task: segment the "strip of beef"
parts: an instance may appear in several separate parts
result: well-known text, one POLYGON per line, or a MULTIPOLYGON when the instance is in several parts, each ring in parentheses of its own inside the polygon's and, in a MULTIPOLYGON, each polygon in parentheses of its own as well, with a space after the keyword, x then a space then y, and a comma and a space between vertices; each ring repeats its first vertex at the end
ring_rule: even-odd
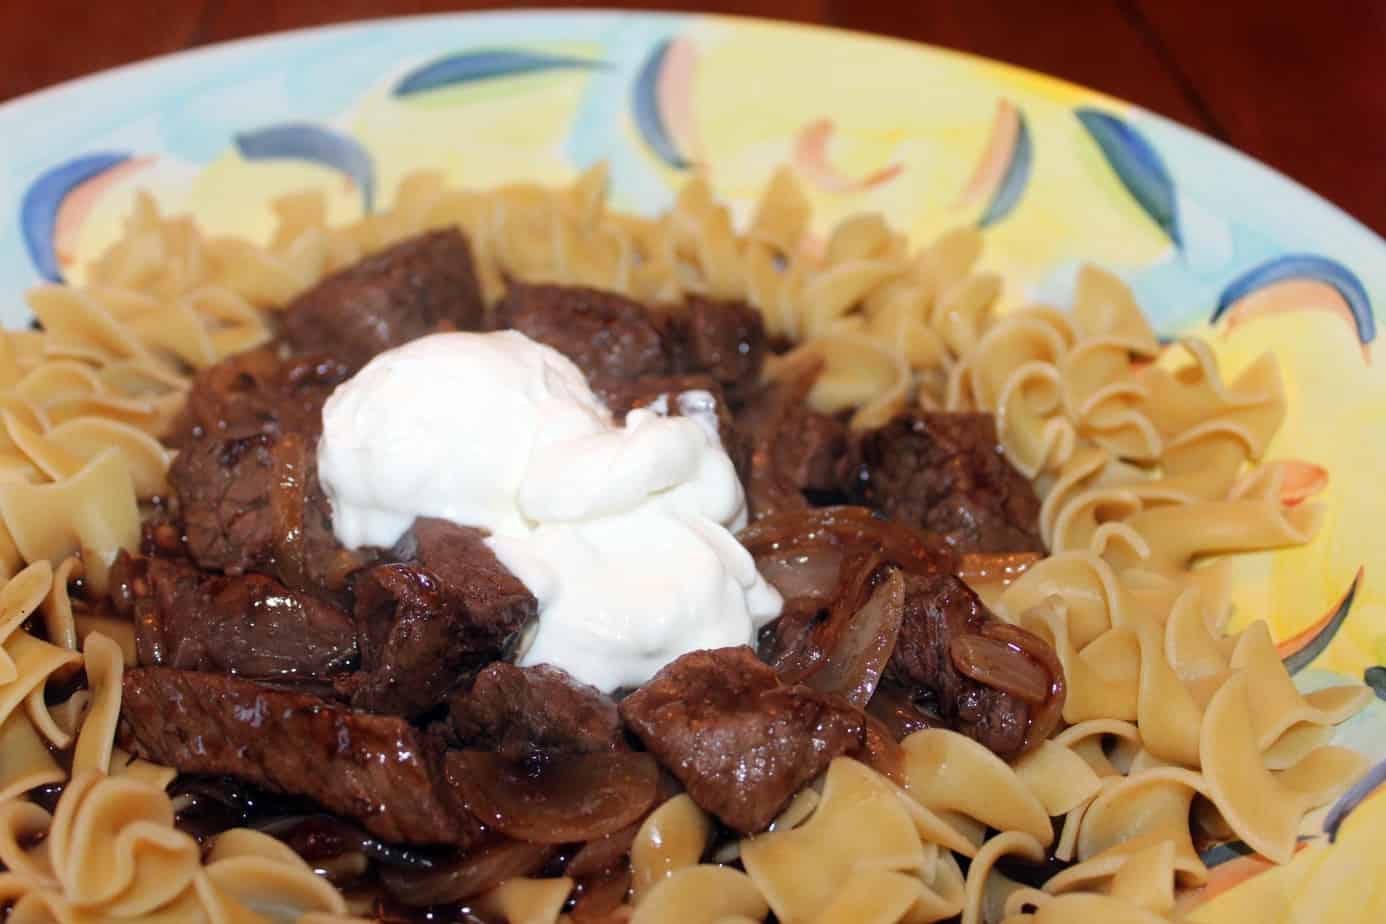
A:
POLYGON ((818 367, 806 367, 797 373, 766 385, 752 395, 737 416, 737 427, 749 451, 749 474, 746 480, 749 507, 754 518, 806 508, 805 492, 828 493, 836 491, 840 484, 840 470, 846 451, 846 427, 834 417, 814 411, 803 402, 818 374, 818 367))
POLYGON ((348 577, 366 562, 365 556, 342 548, 331 529, 330 507, 317 477, 316 456, 308 439, 294 431, 280 435, 264 433, 229 439, 199 438, 180 451, 170 470, 170 478, 178 503, 188 553, 200 567, 235 575, 256 570, 274 576, 292 590, 321 593, 343 601, 348 577))
POLYGON ((1040 504, 1030 481, 1008 463, 999 445, 993 416, 979 413, 905 412, 883 426, 852 439, 847 493, 856 501, 903 521, 946 536, 962 552, 1044 552, 1037 524, 1040 504))
POLYGON ((521 667, 498 661, 479 672, 470 690, 456 693, 451 702, 452 729, 466 747, 496 752, 511 760, 522 760, 538 754, 574 754, 628 750, 615 702, 591 686, 581 684, 561 669, 547 665, 521 667))
POLYGON ((758 383, 767 347, 767 337, 760 314, 744 303, 721 301, 695 296, 686 299, 681 309, 670 313, 671 330, 669 339, 676 371, 706 374, 722 386, 731 400, 738 403, 751 393, 758 383))
POLYGON ((705 392, 712 397, 718 420, 718 428, 723 447, 731 458, 743 483, 747 476, 749 461, 746 445, 738 431, 723 390, 717 381, 707 375, 689 374, 685 375, 649 376, 632 379, 605 379, 593 383, 594 389, 612 413, 615 420, 622 421, 629 410, 652 405, 660 405, 671 415, 683 415, 692 406, 687 402, 694 398, 681 399, 687 392, 705 392))
POLYGON ((199 372, 193 380, 186 405, 169 441, 180 449, 200 438, 221 439, 243 438, 262 433, 272 435, 295 431, 315 439, 321 431, 321 408, 335 387, 351 375, 348 366, 332 356, 317 353, 283 359, 276 345, 269 345, 231 356, 199 372))
POLYGON ((907 574, 904 614, 895 649, 887 666, 888 676, 924 698, 943 722, 983 744, 1003 759, 1012 759, 1048 736, 1057 722, 1065 693, 1062 670, 1052 652, 1040 638, 996 619, 962 580, 943 572, 932 574, 907 574))
POLYGON ((740 833, 762 832, 803 785, 818 775, 833 758, 861 746, 863 738, 862 714, 839 697, 819 693, 801 685, 783 686, 772 668, 760 661, 748 647, 693 652, 678 658, 620 704, 621 718, 643 743, 681 782, 698 805, 740 833))
POLYGON ((671 363, 661 323, 645 306, 619 294, 581 287, 511 283, 495 312, 494 322, 497 328, 518 330, 532 339, 549 346, 569 357, 590 380, 622 379, 670 373, 671 363))
POLYGON ((481 327, 484 304, 476 278, 469 243, 458 229, 445 229, 410 238, 327 277, 288 305, 283 316, 283 334, 297 350, 323 350, 356 370, 379 353, 440 329, 475 330, 481 327))
POLYGON ((121 741, 132 753, 186 773, 230 776, 272 791, 310 798, 328 810, 360 821, 371 833, 392 842, 470 846, 481 840, 481 826, 463 810, 442 773, 442 742, 397 718, 364 714, 306 694, 271 690, 247 680, 221 675, 154 667, 129 670, 123 679, 121 741))
POLYGON ((330 603, 307 594, 293 592, 269 577, 257 574, 230 577, 203 572, 185 560, 156 558, 147 561, 143 583, 150 595, 147 607, 141 599, 134 607, 137 650, 142 664, 201 671, 221 671, 246 677, 271 679, 316 678, 352 669, 357 655, 355 627, 349 614, 330 603))
POLYGON ((359 574, 355 586, 355 617, 360 639, 363 675, 353 680, 352 703, 360 708, 413 716, 442 703, 455 686, 474 674, 481 666, 506 654, 524 625, 537 615, 537 602, 524 585, 505 568, 485 544, 481 532, 438 519, 419 518, 394 552, 404 563, 380 565, 359 574))

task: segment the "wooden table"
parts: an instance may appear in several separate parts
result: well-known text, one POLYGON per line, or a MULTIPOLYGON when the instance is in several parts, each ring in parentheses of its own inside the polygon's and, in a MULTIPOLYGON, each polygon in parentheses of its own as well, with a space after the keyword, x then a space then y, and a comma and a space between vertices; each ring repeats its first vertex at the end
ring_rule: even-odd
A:
MULTIPOLYGON (((1386 235, 1386 0, 1321 0, 1313 5, 1289 0, 740 0, 658 0, 645 4, 615 1, 597 5, 745 13, 885 33, 976 53, 1057 75, 1133 101, 1212 135, 1259 158, 1334 201, 1378 232, 1386 235)), ((80 0, 0 0, 0 100, 66 79, 149 56, 258 33, 366 17, 520 5, 432 0, 137 0, 133 3, 80 0)), ((550 7, 587 5, 548 0, 550 7)))

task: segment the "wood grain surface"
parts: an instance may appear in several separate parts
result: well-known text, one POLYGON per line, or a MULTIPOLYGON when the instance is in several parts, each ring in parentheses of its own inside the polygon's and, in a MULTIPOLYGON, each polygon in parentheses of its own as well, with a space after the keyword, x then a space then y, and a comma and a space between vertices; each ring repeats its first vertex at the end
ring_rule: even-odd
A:
MULTIPOLYGON (((600 6, 739 13, 838 26, 926 42, 1010 62, 1081 83, 1147 107, 1218 138, 1261 159, 1337 203, 1379 233, 1386 234, 1386 0, 1330 0, 1316 4, 1280 0, 1053 0, 1041 3, 1012 0, 664 0, 641 4, 608 0, 600 6)), ((260 33, 362 18, 525 5, 444 0, 139 0, 133 3, 94 3, 84 0, 0 0, 0 100, 141 58, 260 33)), ((592 4, 547 0, 546 7, 578 7, 592 4)))

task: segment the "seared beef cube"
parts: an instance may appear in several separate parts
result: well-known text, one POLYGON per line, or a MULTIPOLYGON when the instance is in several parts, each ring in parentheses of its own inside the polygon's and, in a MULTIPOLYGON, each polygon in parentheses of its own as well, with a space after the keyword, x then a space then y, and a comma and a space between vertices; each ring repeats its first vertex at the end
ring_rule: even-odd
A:
POLYGON ((468 639, 480 649, 484 645, 497 654, 509 647, 515 636, 537 613, 537 601, 521 581, 500 562, 485 541, 482 531, 439 518, 419 517, 395 547, 394 554, 399 560, 416 562, 438 578, 448 602, 468 615, 468 639))
POLYGON ((455 694, 450 705, 453 730, 466 747, 497 752, 512 760, 521 760, 536 754, 569 754, 627 750, 615 701, 590 686, 582 684, 560 669, 547 665, 521 667, 505 662, 495 662, 480 672, 470 690, 455 694))
MULTIPOLYGON (((896 646, 886 669, 889 676, 927 698, 942 721, 979 742, 1005 760, 1018 756, 1025 746, 1030 724, 1040 705, 966 675, 959 665, 956 653, 959 640, 984 636, 995 619, 970 587, 950 574, 905 574, 906 592, 903 618, 896 646)), ((1022 633, 1017 627, 1005 627, 1008 632, 1022 633)), ((1023 658, 1019 650, 1011 656, 1023 658)))
POLYGON ((289 357, 285 360, 279 376, 275 407, 278 413, 280 433, 301 433, 310 445, 316 445, 316 438, 323 432, 322 408, 336 387, 351 377, 352 369, 340 359, 330 354, 311 353, 289 357))
POLYGON ((261 433, 273 435, 296 431, 315 439, 322 429, 321 408, 335 387, 349 377, 350 369, 334 357, 318 354, 283 359, 274 344, 228 357, 200 372, 193 379, 186 406, 169 442, 181 449, 200 437, 220 439, 244 438, 261 433))
POLYGON ((376 711, 416 715, 444 702, 451 690, 483 665, 504 655, 525 624, 537 614, 537 600, 497 559, 483 541, 480 532, 437 519, 420 518, 399 548, 399 558, 414 558, 418 564, 382 564, 362 573, 356 581, 356 621, 360 638, 364 676, 356 679, 352 704, 376 711))
POLYGON ((846 445, 846 427, 836 418, 802 406, 788 415, 773 448, 775 465, 782 478, 804 492, 830 492, 838 485, 840 464, 846 445))
POLYGON ((800 788, 819 774, 833 758, 863 745, 862 714, 839 697, 820 693, 802 685, 783 686, 772 668, 760 661, 748 647, 693 652, 678 658, 620 704, 620 716, 651 753, 680 780, 696 803, 731 828, 746 834, 763 831, 800 788))
POLYGON ((580 287, 512 283, 498 306, 494 322, 499 329, 516 329, 530 338, 551 347, 570 358, 590 380, 631 378, 669 373, 670 359, 659 320, 644 306, 619 294, 580 287))
POLYGON ((686 300, 682 310, 671 314, 673 330, 672 343, 675 369, 685 372, 704 373, 722 385, 732 401, 740 401, 757 386, 766 350, 767 338, 760 314, 744 303, 718 301, 692 295, 686 300))
POLYGON ((228 358, 196 377, 175 443, 180 451, 169 472, 187 542, 186 552, 203 568, 238 573, 252 569, 267 570, 294 590, 310 589, 338 594, 344 589, 346 577, 362 561, 340 547, 331 531, 329 506, 317 478, 315 445, 322 429, 321 408, 335 387, 347 378, 350 370, 336 359, 318 355, 281 359, 267 348, 228 358))
POLYGON ((742 440, 749 450, 750 465, 747 483, 749 505, 753 516, 758 517, 808 507, 804 492, 830 492, 838 489, 841 481, 840 471, 846 454, 847 433, 844 424, 834 417, 813 410, 803 403, 817 372, 812 372, 770 383, 753 394, 737 416, 736 424, 742 440))
POLYGON ((273 575, 292 590, 319 593, 344 602, 347 577, 366 563, 366 555, 344 549, 331 530, 330 507, 317 477, 316 456, 308 439, 293 431, 277 437, 266 433, 231 440, 197 439, 179 453, 170 470, 170 480, 178 500, 188 553, 201 568, 237 574, 254 569, 273 575))
POLYGON ((428 232, 404 241, 329 276, 288 305, 283 318, 284 335, 297 350, 322 350, 357 369, 379 353, 441 329, 476 330, 481 326, 483 303, 468 242, 459 230, 449 229, 428 232))
POLYGON ((350 615, 332 604, 309 595, 291 591, 269 577, 257 574, 229 577, 203 572, 184 560, 154 558, 147 563, 147 583, 152 595, 152 607, 137 606, 136 641, 141 663, 198 671, 222 671, 250 678, 282 679, 319 677, 351 669, 356 658, 355 628, 350 615))
POLYGON ((993 416, 979 413, 906 412, 880 428, 857 436, 852 442, 848 493, 856 500, 898 520, 942 534, 962 552, 1044 552, 1037 524, 1040 504, 1030 481, 1008 463, 999 445, 993 416))
POLYGON ((746 475, 749 455, 738 431, 722 388, 715 380, 705 375, 671 375, 667 376, 647 376, 633 379, 603 380, 594 383, 594 390, 611 411, 615 420, 620 423, 631 410, 661 403, 670 415, 682 416, 685 405, 679 397, 689 391, 705 391, 713 398, 718 419, 718 428, 723 447, 730 457, 744 482, 746 475))
POLYGON ((360 713, 310 695, 274 690, 234 677, 161 668, 137 668, 124 674, 120 743, 138 757, 174 767, 184 773, 230 776, 275 792, 311 798, 329 811, 354 818, 377 837, 397 843, 474 845, 482 838, 480 825, 467 814, 444 779, 441 741, 397 718, 360 713))
POLYGON ((272 430, 277 419, 275 404, 276 384, 282 364, 275 345, 271 344, 230 356, 200 371, 194 376, 185 407, 169 441, 180 447, 188 440, 205 435, 223 438, 244 437, 272 430))
POLYGON ((270 498, 276 467, 273 450, 277 439, 270 434, 260 433, 249 436, 224 440, 209 438, 197 439, 179 452, 170 469, 169 478, 179 503, 189 553, 202 568, 238 573, 263 564, 272 558, 273 532, 270 498))

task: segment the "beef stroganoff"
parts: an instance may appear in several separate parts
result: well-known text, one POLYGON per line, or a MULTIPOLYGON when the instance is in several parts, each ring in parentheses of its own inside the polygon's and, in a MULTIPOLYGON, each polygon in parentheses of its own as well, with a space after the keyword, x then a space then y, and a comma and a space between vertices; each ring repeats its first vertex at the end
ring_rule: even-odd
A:
POLYGON ((1275 863, 1290 860, 1302 820, 1361 776, 1361 757, 1326 740, 1370 695, 1357 686, 1298 692, 1262 622, 1231 635, 1225 555, 1302 544, 1315 534, 1319 510, 1280 502, 1285 470, 1263 455, 1286 410, 1273 355, 1227 379, 1198 340, 1162 348, 1127 288, 1112 274, 1084 267, 1071 305, 998 308, 1002 280, 979 269, 980 234, 957 230, 919 249, 873 214, 846 219, 820 241, 791 172, 775 174, 744 230, 701 180, 688 184, 668 213, 649 219, 607 211, 602 167, 564 188, 454 189, 427 173, 403 181, 391 208, 346 227, 327 226, 322 201, 307 192, 275 203, 280 226, 267 246, 211 235, 139 198, 122 237, 71 285, 31 293, 41 331, 6 332, 3 343, 0 640, 0 893, 12 921, 409 919, 428 913, 517 921, 1022 922, 1175 920, 1181 891, 1208 881, 1200 847, 1236 839, 1275 863), (315 464, 324 400, 379 353, 439 332, 503 330, 565 355, 613 419, 698 417, 705 438, 736 467, 751 519, 736 539, 783 602, 779 617, 737 647, 674 652, 613 697, 523 656, 545 596, 505 567, 476 523, 421 516, 390 547, 342 545, 315 464))

